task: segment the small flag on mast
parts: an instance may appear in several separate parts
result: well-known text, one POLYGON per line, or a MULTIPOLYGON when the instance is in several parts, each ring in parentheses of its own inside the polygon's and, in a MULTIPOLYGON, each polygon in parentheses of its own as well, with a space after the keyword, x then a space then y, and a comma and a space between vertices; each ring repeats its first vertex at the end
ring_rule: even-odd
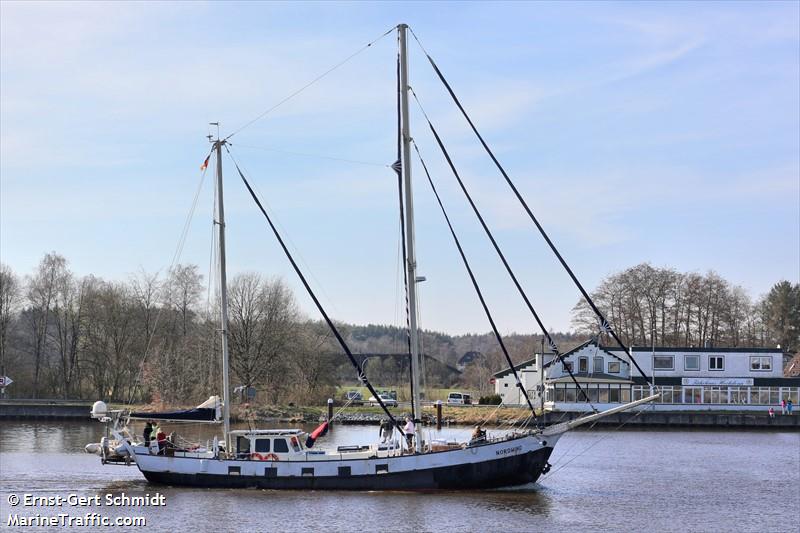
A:
POLYGON ((210 157, 210 153, 209 155, 204 161, 200 168, 201 171, 205 171, 207 169, 210 157))

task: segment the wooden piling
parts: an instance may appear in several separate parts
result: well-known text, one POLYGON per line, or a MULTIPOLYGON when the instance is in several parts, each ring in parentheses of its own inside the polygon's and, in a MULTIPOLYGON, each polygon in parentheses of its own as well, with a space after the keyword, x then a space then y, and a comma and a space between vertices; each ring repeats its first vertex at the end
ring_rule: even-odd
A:
POLYGON ((330 398, 327 401, 327 419, 329 423, 329 429, 332 429, 333 419, 333 406, 334 400, 330 398))
POLYGON ((441 430, 442 424, 442 402, 443 401, 439 400, 436 403, 436 425, 437 431, 441 430))

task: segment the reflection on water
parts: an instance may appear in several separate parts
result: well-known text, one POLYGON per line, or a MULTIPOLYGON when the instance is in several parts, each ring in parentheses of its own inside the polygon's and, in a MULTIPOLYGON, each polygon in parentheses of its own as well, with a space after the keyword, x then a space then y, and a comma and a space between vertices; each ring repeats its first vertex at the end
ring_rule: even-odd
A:
MULTIPOLYGON (((135 467, 102 466, 97 456, 83 453, 85 443, 99 441, 104 426, 90 422, 14 422, 0 422, 0 515, 4 523, 9 510, 7 494, 116 494, 141 495, 157 492, 166 495, 167 508, 104 508, 92 510, 111 515, 143 515, 155 530, 210 531, 266 530, 271 531, 322 529, 329 531, 529 531, 552 529, 789 531, 800 521, 797 498, 800 473, 800 433, 680 431, 590 431, 568 433, 560 441, 552 457, 553 470, 537 484, 506 490, 434 493, 337 492, 193 489, 157 486, 147 483, 135 467)), ((336 426, 317 446, 330 449, 342 444, 373 442, 378 436, 377 426, 336 426)), ((194 441, 210 440, 220 427, 180 425, 166 428, 194 441)), ((469 428, 449 428, 434 436, 468 436, 469 428)), ((34 509, 45 514, 63 510, 34 509)))

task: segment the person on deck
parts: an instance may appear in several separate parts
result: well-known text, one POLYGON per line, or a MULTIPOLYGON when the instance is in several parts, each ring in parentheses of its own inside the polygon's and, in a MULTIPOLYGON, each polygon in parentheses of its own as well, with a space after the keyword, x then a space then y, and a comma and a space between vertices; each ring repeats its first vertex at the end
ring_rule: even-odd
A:
POLYGON ((791 399, 790 398, 787 402, 787 411, 788 415, 792 415, 793 408, 793 404, 791 399))
POLYGON ((163 454, 163 450, 167 447, 167 436, 164 431, 157 427, 158 431, 156 434, 156 438, 158 445, 159 454, 163 454))
POLYGON ((151 439, 152 432, 153 428, 153 426, 151 422, 146 422, 143 433, 144 442, 146 446, 149 446, 151 439))
POLYGON ((413 451, 413 442, 415 431, 415 426, 414 422, 410 416, 406 418, 406 424, 404 428, 404 432, 407 440, 409 451, 413 451))
POLYGON ((786 414, 786 410, 787 404, 786 398, 783 398, 781 402, 781 414, 784 415, 786 414))
POLYGON ((475 443, 482 442, 486 440, 486 431, 482 429, 480 425, 476 425, 471 437, 471 443, 475 443))
POLYGON ((393 431, 393 425, 390 419, 383 419, 380 425, 380 431, 381 443, 391 442, 393 431))

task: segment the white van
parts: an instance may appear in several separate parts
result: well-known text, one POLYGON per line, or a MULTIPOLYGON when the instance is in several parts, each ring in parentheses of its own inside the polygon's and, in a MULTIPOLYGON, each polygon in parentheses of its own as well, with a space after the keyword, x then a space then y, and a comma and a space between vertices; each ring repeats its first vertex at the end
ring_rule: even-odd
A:
POLYGON ((449 405, 471 405, 471 395, 466 393, 456 392, 452 392, 448 394, 447 403, 449 405))

